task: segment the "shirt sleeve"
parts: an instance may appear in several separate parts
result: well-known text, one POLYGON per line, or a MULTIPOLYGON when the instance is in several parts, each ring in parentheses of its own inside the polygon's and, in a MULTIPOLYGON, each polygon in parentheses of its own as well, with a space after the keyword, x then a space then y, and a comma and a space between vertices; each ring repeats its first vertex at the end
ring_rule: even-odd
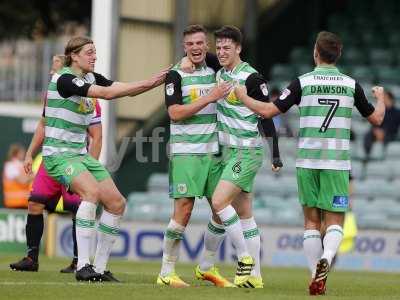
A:
MULTIPOLYGON (((247 78, 245 83, 247 91, 247 93, 250 97, 259 101, 265 102, 269 102, 269 94, 266 80, 265 80, 261 74, 257 73, 253 73, 247 78)), ((279 150, 278 139, 275 126, 272 119, 261 119, 259 122, 259 127, 262 131, 265 138, 272 137, 272 158, 279 158, 280 156, 279 150)))
POLYGON ((96 104, 95 109, 93 113, 93 117, 91 121, 89 126, 95 125, 97 124, 101 124, 101 107, 98 100, 96 100, 96 104))
POLYGON ((301 96, 301 87, 300 80, 297 78, 289 84, 289 86, 282 92, 280 96, 274 103, 280 111, 280 112, 284 113, 290 109, 293 105, 298 105, 300 104, 301 96))
POLYGON ((58 92, 63 98, 67 98, 73 96, 79 96, 86 97, 90 86, 92 85, 88 83, 87 83, 82 79, 72 74, 62 74, 57 81, 57 88, 58 92))
POLYGON ((216 55, 212 53, 208 52, 207 51, 205 61, 207 66, 211 68, 216 72, 217 72, 223 67, 220 64, 218 59, 216 55))
POLYGON ((374 111, 375 109, 374 107, 367 99, 362 88, 358 82, 357 81, 355 85, 354 104, 355 106, 363 117, 366 118, 371 115, 374 111))
POLYGON ((106 78, 102 75, 94 72, 95 79, 96 85, 103 86, 105 87, 110 86, 114 83, 113 81, 106 78))
POLYGON ((182 98, 181 81, 181 77, 178 72, 177 72, 173 70, 167 74, 165 84, 165 104, 167 108, 172 105, 177 104, 183 104, 182 98))
POLYGON ((269 102, 269 94, 266 80, 263 78, 261 74, 257 73, 252 73, 246 80, 245 84, 247 91, 248 96, 249 96, 257 100, 264 102, 269 102))

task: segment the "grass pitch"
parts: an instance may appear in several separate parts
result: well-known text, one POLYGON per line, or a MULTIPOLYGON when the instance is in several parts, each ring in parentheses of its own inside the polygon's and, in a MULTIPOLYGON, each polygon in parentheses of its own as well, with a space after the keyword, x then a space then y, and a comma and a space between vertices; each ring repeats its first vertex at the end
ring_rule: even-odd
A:
MULTIPOLYGON (((265 285, 264 289, 226 289, 216 288, 205 282, 197 281, 193 275, 194 265, 186 264, 179 264, 176 271, 194 287, 183 289, 176 289, 154 285, 161 263, 145 262, 134 262, 111 259, 110 270, 125 283, 120 284, 100 283, 78 283, 72 274, 62 274, 58 271, 68 264, 69 260, 56 258, 58 259, 41 258, 39 272, 35 273, 11 271, 8 266, 10 262, 14 262, 21 257, 1 256, 0 261, 0 299, 39 299, 44 300, 79 299, 98 300, 102 299, 117 300, 128 299, 133 300, 152 299, 215 300, 232 300, 239 299, 243 300, 264 299, 311 299, 307 294, 308 271, 303 269, 277 268, 263 268, 263 276, 265 285)), ((333 271, 328 277, 327 294, 323 299, 400 299, 400 286, 399 282, 400 274, 389 273, 353 272, 333 271)), ((235 271, 234 266, 221 266, 219 270, 231 280, 235 271)))

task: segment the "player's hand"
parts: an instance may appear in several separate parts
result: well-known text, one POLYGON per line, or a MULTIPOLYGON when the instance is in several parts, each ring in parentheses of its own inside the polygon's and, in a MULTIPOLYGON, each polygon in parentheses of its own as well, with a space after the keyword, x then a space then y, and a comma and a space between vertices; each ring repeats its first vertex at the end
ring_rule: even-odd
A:
POLYGON ((214 102, 220 99, 224 98, 228 96, 232 88, 232 84, 227 82, 222 82, 211 89, 210 93, 208 94, 208 98, 209 96, 211 102, 214 102))
POLYGON ((235 88, 234 91, 237 98, 240 99, 245 98, 243 97, 247 95, 247 90, 245 86, 243 85, 238 84, 235 88))
POLYGON ((272 164, 272 171, 275 172, 279 172, 280 170, 283 166, 283 164, 280 158, 274 158, 272 164))
POLYGON ((380 86, 374 86, 372 89, 373 96, 378 100, 383 100, 384 98, 384 88, 380 86))
POLYGON ((166 76, 172 67, 172 65, 171 65, 164 69, 163 69, 156 74, 152 76, 149 80, 149 83, 151 87, 156 87, 164 83, 165 81, 166 76))
POLYGON ((186 56, 181 59, 180 68, 183 72, 188 73, 193 73, 195 69, 195 67, 194 65, 187 56, 186 56))
POLYGON ((25 173, 29 175, 32 174, 32 168, 33 160, 31 155, 27 155, 25 156, 24 165, 23 163, 24 167, 25 173))

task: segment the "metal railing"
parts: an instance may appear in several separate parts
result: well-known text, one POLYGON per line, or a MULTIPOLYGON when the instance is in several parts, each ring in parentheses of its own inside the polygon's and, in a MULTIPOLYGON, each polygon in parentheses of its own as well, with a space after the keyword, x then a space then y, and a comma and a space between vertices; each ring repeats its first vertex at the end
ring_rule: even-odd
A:
POLYGON ((52 55, 63 52, 63 44, 59 41, 47 39, 48 40, 36 41, 25 40, 3 41, 0 42, 0 102, 8 101, 15 102, 34 102, 39 101, 42 97, 44 92, 47 88, 48 82, 50 77, 49 73, 52 61, 52 55))

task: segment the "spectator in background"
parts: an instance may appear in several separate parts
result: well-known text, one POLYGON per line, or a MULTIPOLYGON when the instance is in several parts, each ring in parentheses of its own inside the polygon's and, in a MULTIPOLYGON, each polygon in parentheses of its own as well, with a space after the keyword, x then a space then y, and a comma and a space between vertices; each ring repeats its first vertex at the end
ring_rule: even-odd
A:
MULTIPOLYGON (((294 135, 289 123, 289 115, 284 114, 282 115, 278 115, 274 117, 273 116, 273 120, 278 136, 293 137, 294 135)), ((271 102, 273 102, 278 99, 280 95, 280 91, 278 88, 274 87, 273 89, 272 87, 270 94, 270 98, 271 102)))
POLYGON ((385 91, 385 98, 384 98, 386 109, 386 113, 383 122, 380 126, 373 126, 367 133, 364 138, 364 148, 366 156, 365 160, 366 162, 369 160, 372 147, 375 142, 382 142, 385 150, 389 142, 395 140, 397 135, 400 123, 400 110, 395 107, 394 99, 394 95, 389 91, 385 91))
POLYGON ((33 175, 27 175, 24 171, 23 162, 26 150, 22 145, 16 144, 11 144, 8 152, 7 159, 4 165, 3 176, 4 207, 9 208, 27 208, 28 200, 30 189, 30 184, 33 179, 33 175))

